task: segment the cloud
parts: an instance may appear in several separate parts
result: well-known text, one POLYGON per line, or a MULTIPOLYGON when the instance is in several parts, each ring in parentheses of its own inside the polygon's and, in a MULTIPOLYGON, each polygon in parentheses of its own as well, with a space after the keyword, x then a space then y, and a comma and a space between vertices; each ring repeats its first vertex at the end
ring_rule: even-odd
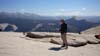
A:
MULTIPOLYGON (((59 9, 59 10, 56 14, 56 15, 69 16, 80 16, 81 15, 81 11, 79 10, 71 10, 63 9, 59 9)), ((81 8, 84 10, 85 10, 85 8, 81 8)))
POLYGON ((69 13, 69 15, 78 16, 82 15, 81 14, 81 12, 79 11, 73 11, 69 13))
POLYGON ((59 11, 63 12, 67 10, 65 9, 59 9, 59 11))
POLYGON ((92 15, 96 16, 94 15, 99 16, 100 16, 100 12, 96 11, 98 12, 94 11, 92 11, 86 8, 83 8, 79 9, 76 10, 76 9, 71 10, 67 9, 61 9, 51 10, 43 12, 37 13, 37 14, 45 16, 94 16, 92 15))
POLYGON ((52 12, 48 12, 38 13, 39 15, 48 16, 80 16, 81 15, 81 11, 75 11, 77 10, 73 11, 68 11, 64 9, 59 9, 61 10, 57 10, 52 12))
POLYGON ((22 9, 20 9, 21 14, 22 13, 29 12, 30 14, 30 10, 22 9))
POLYGON ((87 9, 86 8, 82 8, 83 11, 87 9))
POLYGON ((22 9, 19 11, 24 12, 25 12, 25 9, 22 9))

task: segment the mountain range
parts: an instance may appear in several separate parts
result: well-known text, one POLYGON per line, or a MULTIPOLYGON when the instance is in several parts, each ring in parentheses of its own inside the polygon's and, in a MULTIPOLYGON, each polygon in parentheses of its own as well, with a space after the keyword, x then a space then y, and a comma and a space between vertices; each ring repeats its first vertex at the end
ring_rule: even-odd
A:
MULTIPOLYGON (((36 14, 30 13, 21 13, 19 12, 15 13, 1 12, 0 13, 0 23, 5 23, 14 24, 19 28, 15 31, 20 32, 27 32, 31 31, 44 32, 58 32, 59 26, 60 26, 59 21, 61 19, 62 19, 62 16, 41 16, 36 14)), ((100 25, 100 16, 84 16, 80 17, 82 16, 78 17, 68 16, 63 16, 63 17, 65 20, 65 21, 68 25, 68 32, 80 32, 90 28, 93 27, 100 25)))

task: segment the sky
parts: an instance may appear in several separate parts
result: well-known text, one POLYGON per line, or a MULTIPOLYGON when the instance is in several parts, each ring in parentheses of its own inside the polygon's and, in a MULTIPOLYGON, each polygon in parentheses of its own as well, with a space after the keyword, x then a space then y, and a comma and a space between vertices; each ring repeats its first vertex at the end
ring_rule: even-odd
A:
POLYGON ((100 0, 0 0, 0 11, 10 12, 14 12, 29 13, 33 13, 45 16, 60 16, 58 15, 67 16, 100 16, 100 0))

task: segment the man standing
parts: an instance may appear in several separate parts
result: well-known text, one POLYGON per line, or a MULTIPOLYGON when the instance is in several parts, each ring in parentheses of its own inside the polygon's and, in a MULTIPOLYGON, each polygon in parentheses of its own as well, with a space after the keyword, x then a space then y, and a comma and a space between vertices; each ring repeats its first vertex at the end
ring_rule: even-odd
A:
POLYGON ((0 23, 0 33, 2 30, 2 25, 0 23))
POLYGON ((63 42, 63 45, 60 47, 67 47, 65 49, 69 48, 68 47, 68 45, 66 37, 67 28, 67 24, 65 22, 63 18, 61 21, 60 19, 61 25, 60 26, 60 30, 59 30, 61 34, 61 38, 63 42))

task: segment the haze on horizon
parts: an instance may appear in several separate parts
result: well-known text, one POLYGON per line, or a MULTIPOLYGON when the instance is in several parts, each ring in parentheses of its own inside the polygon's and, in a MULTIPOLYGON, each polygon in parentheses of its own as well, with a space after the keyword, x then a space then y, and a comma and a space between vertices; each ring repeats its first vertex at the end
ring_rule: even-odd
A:
POLYGON ((100 0, 0 0, 0 11, 13 12, 20 12, 25 13, 23 12, 33 13, 45 16, 62 16, 60 15, 65 16, 74 16, 72 15, 77 16, 100 16, 100 10, 99 12, 100 8, 99 6, 100 4, 100 0))

